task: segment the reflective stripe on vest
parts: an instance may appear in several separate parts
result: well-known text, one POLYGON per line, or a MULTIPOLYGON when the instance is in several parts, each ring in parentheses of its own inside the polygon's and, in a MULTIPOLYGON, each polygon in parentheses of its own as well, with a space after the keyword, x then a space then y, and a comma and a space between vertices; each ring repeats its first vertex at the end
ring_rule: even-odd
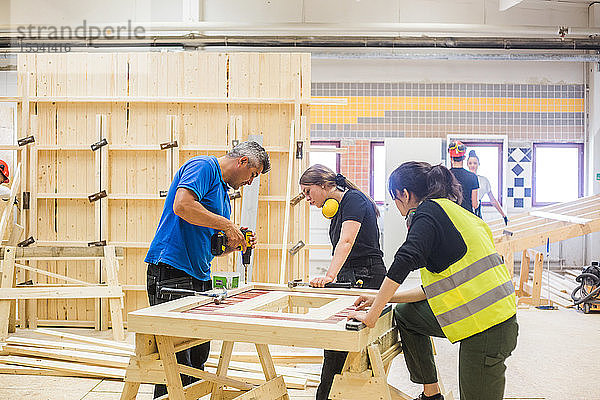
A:
POLYGON ((440 205, 462 237, 468 250, 463 257, 440 273, 433 273, 424 268, 420 269, 425 294, 434 314, 448 339, 455 342, 483 331, 506 320, 516 313, 514 286, 500 256, 496 253, 489 227, 479 218, 447 199, 434 199, 433 201, 440 205))

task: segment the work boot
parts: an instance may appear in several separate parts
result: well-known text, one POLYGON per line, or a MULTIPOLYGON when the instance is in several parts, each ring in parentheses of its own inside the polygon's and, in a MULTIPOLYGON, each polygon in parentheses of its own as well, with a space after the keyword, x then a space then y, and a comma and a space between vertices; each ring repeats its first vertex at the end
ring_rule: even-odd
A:
POLYGON ((421 393, 418 397, 413 400, 444 400, 444 396, 440 393, 437 394, 432 396, 427 396, 423 393, 421 393))

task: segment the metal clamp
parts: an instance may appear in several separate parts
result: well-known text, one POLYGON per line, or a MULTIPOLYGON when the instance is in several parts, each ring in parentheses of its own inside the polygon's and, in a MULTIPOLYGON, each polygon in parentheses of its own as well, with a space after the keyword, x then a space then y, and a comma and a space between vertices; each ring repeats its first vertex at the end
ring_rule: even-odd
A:
POLYGON ((17 244, 17 247, 26 247, 34 243, 35 243, 35 241, 33 237, 31 235, 30 237, 22 241, 17 244))
POLYGON ((18 139, 17 142, 18 146, 22 146, 26 145, 30 143, 34 143, 35 141, 35 137, 32 135, 31 135, 24 138, 18 139))
POLYGON ((107 194, 105 190, 103 190, 99 192, 88 196, 89 202, 91 203, 101 199, 107 197, 107 194))
POLYGON ((106 138, 103 138, 102 140, 92 144, 91 146, 91 150, 94 151, 95 151, 108 144, 108 142, 106 138))
POLYGON ((175 141, 161 143, 160 145, 160 149, 163 150, 165 150, 171 148, 178 147, 178 143, 176 139, 175 141))

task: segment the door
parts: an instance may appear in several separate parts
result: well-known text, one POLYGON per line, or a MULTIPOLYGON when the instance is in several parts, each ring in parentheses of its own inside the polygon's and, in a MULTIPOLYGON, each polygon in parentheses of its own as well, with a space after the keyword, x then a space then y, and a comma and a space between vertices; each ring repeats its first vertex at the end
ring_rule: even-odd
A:
MULTIPOLYGON (((387 186, 387 180, 394 169, 403 163, 409 161, 425 161, 431 164, 440 164, 445 155, 445 141, 440 138, 392 138, 385 140, 386 168, 386 188, 387 186)), ((386 190, 385 197, 383 233, 383 243, 384 259, 386 267, 390 266, 397 250, 404 241, 406 237, 407 231, 405 219, 399 212, 388 191, 386 190)), ((408 276, 418 278, 419 274, 415 271, 408 276)))

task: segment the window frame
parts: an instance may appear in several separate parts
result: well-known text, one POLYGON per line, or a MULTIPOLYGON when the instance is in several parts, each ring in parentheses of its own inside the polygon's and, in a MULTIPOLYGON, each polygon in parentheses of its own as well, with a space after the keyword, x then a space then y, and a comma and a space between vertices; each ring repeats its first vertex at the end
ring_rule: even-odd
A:
POLYGON ((534 142, 532 146, 532 207, 537 207, 550 205, 559 203, 561 202, 540 202, 536 201, 536 190, 537 186, 536 177, 537 158, 536 153, 537 148, 574 148, 578 149, 578 199, 584 196, 584 143, 572 142, 565 143, 545 142, 534 142))
MULTIPOLYGON (((504 159, 503 144, 502 142, 494 141, 471 141, 467 140, 462 142, 467 147, 467 151, 471 146, 482 147, 497 147, 499 151, 498 154, 498 180, 497 197, 496 199, 501 206, 503 205, 504 196, 503 195, 504 184, 503 177, 503 163, 504 159)), ((482 201, 481 204, 483 206, 493 206, 493 204, 489 201, 482 201)), ((465 157, 465 169, 469 170, 466 165, 468 157, 468 151, 465 157)))
MULTIPOLYGON (((381 201, 376 201, 374 195, 374 149, 379 146, 384 147, 386 143, 383 141, 370 141, 369 166, 369 194, 376 204, 380 206, 385 204, 385 199, 381 201)), ((384 173, 385 176, 385 170, 384 173)))
MULTIPOLYGON (((337 148, 338 149, 340 149, 341 145, 341 141, 337 140, 311 140, 310 142, 311 150, 309 151, 319 152, 319 150, 313 150, 312 146, 327 145, 333 146, 337 148)), ((340 173, 341 163, 341 156, 340 151, 336 152, 336 169, 335 174, 340 173)), ((327 151, 323 151, 321 152, 325 152, 327 151)), ((310 159, 309 157, 309 161, 310 163, 310 159)))

